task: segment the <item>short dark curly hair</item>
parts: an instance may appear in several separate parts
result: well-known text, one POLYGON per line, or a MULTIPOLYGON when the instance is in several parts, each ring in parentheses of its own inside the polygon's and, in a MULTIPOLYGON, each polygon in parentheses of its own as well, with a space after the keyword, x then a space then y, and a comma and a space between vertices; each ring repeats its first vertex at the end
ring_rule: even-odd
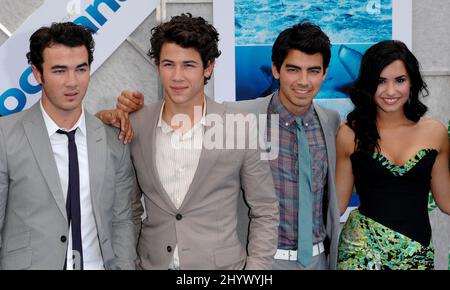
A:
MULTIPOLYGON (((170 21, 161 24, 155 27, 151 31, 151 37, 150 41, 151 45, 148 55, 154 60, 157 65, 160 61, 160 55, 163 44, 168 43, 174 43, 184 48, 192 48, 199 52, 202 60, 203 66, 205 69, 210 63, 214 63, 215 59, 219 57, 221 53, 218 48, 219 34, 213 25, 209 24, 206 20, 201 17, 194 17, 189 13, 172 17, 170 21)), ((210 78, 205 78, 205 85, 208 79, 210 78)))
POLYGON ((56 44, 61 44, 65 46, 72 47, 85 46, 88 52, 88 62, 91 66, 95 44, 93 37, 93 31, 89 28, 69 22, 62 23, 52 23, 50 27, 43 26, 33 33, 30 38, 30 50, 26 55, 29 64, 33 65, 43 74, 42 64, 44 63, 43 54, 44 49, 56 44))
POLYGON ((331 44, 327 35, 323 32, 319 26, 309 22, 301 22, 281 32, 275 41, 272 50, 272 61, 279 72, 284 61, 290 49, 298 50, 310 55, 317 53, 321 54, 323 58, 323 70, 324 74, 330 62, 331 54, 331 44))

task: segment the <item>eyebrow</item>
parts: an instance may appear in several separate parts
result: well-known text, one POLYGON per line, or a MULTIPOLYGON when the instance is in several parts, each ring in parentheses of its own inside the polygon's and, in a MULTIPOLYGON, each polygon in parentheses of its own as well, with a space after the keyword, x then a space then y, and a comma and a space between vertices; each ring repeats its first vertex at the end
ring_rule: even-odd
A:
MULTIPOLYGON (((69 67, 66 65, 56 65, 51 67, 52 70, 59 69, 66 69, 69 67)), ((79 68, 84 67, 89 65, 87 63, 84 63, 77 65, 76 68, 79 68)))
MULTIPOLYGON (((183 64, 198 64, 198 62, 194 60, 188 60, 186 61, 182 61, 183 64)), ((162 63, 174 63, 174 61, 166 59, 159 61, 162 63)))
MULTIPOLYGON (((301 70, 302 68, 298 66, 290 64, 286 64, 286 68, 292 68, 296 69, 301 70)), ((306 68, 308 70, 316 70, 314 69, 322 70, 322 67, 320 66, 314 66, 306 68)))
MULTIPOLYGON (((409 77, 406 75, 402 75, 395 77, 395 79, 405 78, 409 77)), ((381 77, 380 75, 379 79, 387 79, 385 77, 381 77)))

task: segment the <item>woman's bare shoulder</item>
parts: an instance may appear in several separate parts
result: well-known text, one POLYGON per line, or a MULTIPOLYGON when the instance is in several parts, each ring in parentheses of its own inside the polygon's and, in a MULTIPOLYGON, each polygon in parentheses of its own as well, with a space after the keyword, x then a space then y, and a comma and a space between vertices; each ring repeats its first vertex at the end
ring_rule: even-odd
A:
POLYGON ((435 119, 428 117, 422 117, 419 121, 418 126, 419 124, 419 129, 423 135, 423 137, 427 140, 433 141, 438 143, 439 145, 448 140, 448 131, 446 127, 439 121, 435 119))

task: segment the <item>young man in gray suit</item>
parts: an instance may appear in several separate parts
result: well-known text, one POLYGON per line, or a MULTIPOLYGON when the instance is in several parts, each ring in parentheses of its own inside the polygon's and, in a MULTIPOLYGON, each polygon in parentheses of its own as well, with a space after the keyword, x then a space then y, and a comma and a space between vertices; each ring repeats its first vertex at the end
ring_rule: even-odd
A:
MULTIPOLYGON (((280 33, 272 47, 272 74, 279 82, 279 89, 272 94, 258 99, 227 104, 257 114, 279 114, 279 149, 278 158, 270 161, 276 191, 280 201, 280 219, 278 243, 278 249, 275 255, 274 269, 335 269, 339 231, 339 213, 335 188, 335 136, 340 123, 340 117, 336 111, 326 109, 313 102, 314 97, 319 93, 322 83, 325 79, 331 55, 329 38, 318 26, 305 22, 293 26, 280 33)), ((271 126, 267 126, 269 134, 271 126)))
MULTIPOLYGON (((281 32, 273 45, 272 54, 272 73, 279 82, 279 90, 263 98, 226 104, 227 106, 241 109, 256 114, 279 115, 279 124, 267 124, 267 130, 275 127, 279 129, 279 148, 270 148, 272 152, 278 151, 278 157, 270 161, 276 191, 280 201, 280 221, 278 243, 278 249, 275 255, 274 269, 336 269, 337 247, 339 232, 339 212, 335 187, 335 135, 341 121, 337 112, 324 108, 313 102, 313 98, 317 95, 326 76, 331 55, 329 38, 319 27, 310 23, 301 23, 281 32)), ((142 107, 143 95, 137 92, 125 92, 119 97, 118 108, 126 112, 132 112, 142 107)), ((240 235, 246 239, 248 224, 248 209, 244 203, 240 201, 239 206, 240 217, 239 222, 240 235)), ((269 143, 277 144, 272 138, 269 143)), ((268 131, 269 134, 276 138, 272 132, 268 131)))
MULTIPOLYGON (((164 99, 148 106, 131 115, 131 122, 136 134, 131 144, 131 153, 139 184, 142 189, 147 217, 141 222, 142 209, 139 196, 135 197, 134 211, 138 237, 138 267, 147 269, 271 269, 277 245, 277 230, 279 218, 278 203, 268 162, 261 159, 262 153, 257 147, 246 146, 239 148, 233 145, 242 140, 249 141, 249 131, 234 132, 227 130, 236 124, 231 121, 239 112, 217 103, 205 96, 204 86, 211 76, 216 58, 220 55, 218 48, 218 32, 201 17, 182 14, 152 29, 150 57, 154 59, 164 90, 164 99), (241 187, 245 192, 245 196, 250 208, 250 218, 247 252, 244 244, 239 240, 237 228, 238 220, 238 203, 241 187)), ((105 122, 114 112, 106 111, 97 114, 105 122)))
POLYGON ((117 139, 117 132, 104 124, 84 110, 82 102, 88 86, 94 47, 91 31, 69 22, 40 28, 30 37, 30 51, 27 56, 35 78, 42 86, 41 100, 28 110, 0 118, 0 269, 134 269, 136 256, 131 207, 132 192, 138 190, 128 148, 117 139))

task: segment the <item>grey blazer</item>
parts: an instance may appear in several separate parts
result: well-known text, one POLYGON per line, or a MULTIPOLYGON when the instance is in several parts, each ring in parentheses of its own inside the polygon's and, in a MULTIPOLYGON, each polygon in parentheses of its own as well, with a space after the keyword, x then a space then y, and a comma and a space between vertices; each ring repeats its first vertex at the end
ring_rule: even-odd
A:
MULTIPOLYGON (((141 222, 142 207, 140 196, 134 198, 134 215, 138 239, 138 267, 145 269, 167 269, 177 244, 181 269, 244 269, 271 269, 277 245, 279 214, 279 205, 275 192, 269 165, 267 161, 261 161, 259 150, 245 149, 241 150, 223 149, 207 149, 203 147, 197 169, 184 200, 179 209, 175 208, 159 179, 155 161, 155 135, 160 112, 162 105, 162 100, 144 108, 130 116, 136 134, 130 148, 139 184, 142 190, 147 217, 141 222), (247 200, 250 206, 252 219, 250 230, 247 256, 245 245, 240 242, 237 232, 237 211, 240 187, 245 188, 247 200)), ((207 98, 206 114, 219 116, 222 121, 226 120, 225 113, 234 114, 236 110, 226 110, 224 106, 207 98)), ((205 135, 211 129, 213 124, 206 124, 205 135)), ((231 136, 225 134, 225 140, 231 136)))
MULTIPOLYGON (((328 260, 330 269, 336 269, 338 239, 340 228, 340 217, 335 186, 336 151, 335 146, 335 136, 340 124, 340 119, 339 115, 336 111, 327 109, 313 102, 314 107, 319 119, 325 138, 328 157, 328 172, 327 193, 325 197, 327 202, 325 204, 327 212, 325 221, 327 236, 329 238, 330 246, 327 252, 329 252, 328 260)), ((235 102, 228 102, 224 104, 229 107, 238 108, 245 111, 256 114, 267 114, 269 105, 273 95, 272 94, 265 97, 252 100, 235 102)), ((240 213, 240 235, 245 239, 248 220, 248 211, 244 203, 240 203, 239 211, 240 213)))
MULTIPOLYGON (((64 197, 55 160, 39 103, 27 110, 13 115, 0 118, 0 269, 63 269, 67 248, 68 226, 64 197)), ((90 194, 105 269, 134 269, 136 255, 131 212, 131 199, 132 191, 137 189, 136 181, 129 154, 129 148, 117 139, 117 131, 104 125, 93 116, 86 112, 87 141, 89 164, 90 194)))

